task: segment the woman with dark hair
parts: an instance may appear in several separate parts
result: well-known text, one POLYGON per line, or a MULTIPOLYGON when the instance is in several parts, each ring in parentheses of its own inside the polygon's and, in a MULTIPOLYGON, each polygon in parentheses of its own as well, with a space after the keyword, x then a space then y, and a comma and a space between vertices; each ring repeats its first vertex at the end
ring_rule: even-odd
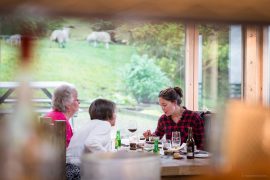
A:
POLYGON ((111 144, 112 146, 111 137, 111 127, 115 125, 116 117, 116 106, 114 102, 104 99, 97 99, 93 102, 92 102, 89 108, 89 112, 91 121, 90 121, 81 129, 76 132, 71 139, 70 145, 67 149, 66 158, 67 165, 66 167, 67 179, 79 179, 80 173, 80 167, 79 169, 81 156, 84 153, 107 152, 112 150, 111 144))
POLYGON ((199 114, 193 111, 187 109, 181 105, 183 96, 182 88, 177 87, 171 88, 171 87, 164 90, 160 91, 159 96, 159 103, 161 107, 164 114, 159 118, 157 127, 154 133, 149 130, 145 131, 143 135, 147 138, 151 135, 155 135, 161 138, 166 134, 166 139, 171 139, 173 131, 180 131, 181 135, 181 142, 186 142, 188 135, 188 127, 192 127, 195 143, 198 149, 203 149, 204 133, 204 125, 203 121, 199 115, 199 114))

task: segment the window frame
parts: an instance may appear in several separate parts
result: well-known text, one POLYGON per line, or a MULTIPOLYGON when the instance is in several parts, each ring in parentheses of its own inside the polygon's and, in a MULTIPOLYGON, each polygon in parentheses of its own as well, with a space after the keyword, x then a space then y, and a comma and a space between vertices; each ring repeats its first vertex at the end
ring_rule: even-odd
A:
MULTIPOLYGON (((243 40, 242 53, 243 51, 242 70, 242 92, 241 98, 243 101, 260 104, 262 103, 266 104, 270 104, 270 60, 269 48, 270 34, 269 30, 270 26, 264 27, 264 30, 262 25, 245 25, 241 24, 242 28, 243 40)), ((190 109, 197 111, 198 109, 198 43, 199 43, 198 24, 196 23, 190 22, 185 24, 185 33, 186 38, 185 49, 185 93, 185 106, 190 109)))
POLYGON ((265 105, 270 105, 270 48, 269 44, 270 42, 270 26, 264 26, 263 29, 263 81, 262 79, 263 85, 263 93, 262 91, 263 103, 265 105))

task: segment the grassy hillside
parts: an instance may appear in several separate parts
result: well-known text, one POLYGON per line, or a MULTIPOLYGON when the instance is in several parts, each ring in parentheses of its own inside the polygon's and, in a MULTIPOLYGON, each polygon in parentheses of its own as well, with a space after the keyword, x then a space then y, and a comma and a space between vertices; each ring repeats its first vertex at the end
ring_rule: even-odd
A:
MULTIPOLYGON (((130 57, 133 52, 133 48, 129 46, 117 45, 110 45, 109 49, 104 48, 102 44, 96 48, 84 41, 80 41, 70 40, 65 48, 58 48, 57 44, 52 43, 46 39, 39 40, 35 48, 33 59, 33 79, 41 81, 66 81, 75 84, 79 90, 80 94, 80 98, 85 99, 93 98, 99 96, 111 98, 114 92, 121 92, 123 88, 121 72, 124 66, 130 61, 130 57)), ((15 75, 18 56, 17 51, 8 45, 2 43, 2 57, 0 69, 1 73, 0 78, 1 81, 6 81, 14 79, 15 75)))
MULTIPOLYGON (((109 50, 105 48, 103 43, 96 47, 86 42, 85 38, 91 31, 89 23, 80 21, 68 20, 65 25, 74 25, 76 27, 71 30, 71 36, 70 40, 67 44, 66 48, 59 48, 57 44, 49 41, 49 36, 36 40, 33 53, 32 73, 32 79, 38 81, 65 81, 74 84, 77 88, 79 92, 79 98, 85 100, 91 100, 100 97, 110 99, 118 103, 127 102, 134 102, 123 83, 123 77, 122 73, 124 68, 130 61, 131 56, 135 53, 135 48, 131 46, 125 45, 110 44, 109 50)), ((119 110, 117 124, 118 128, 122 130, 123 134, 127 134, 126 125, 129 120, 134 120, 138 121, 138 130, 140 134, 147 128, 153 129, 156 125, 156 121, 160 113, 160 109, 158 105, 148 105, 150 106, 139 111, 127 112, 119 106, 119 110)), ((20 54, 18 48, 5 43, 4 41, 1 41, 0 51, 1 55, 0 64, 0 81, 14 81, 18 76, 18 62, 20 58, 20 54)), ((89 117, 88 112, 79 112, 77 116, 74 120, 74 126, 76 130, 81 127, 88 121, 89 117)), ((37 94, 41 96, 45 94, 37 94)))

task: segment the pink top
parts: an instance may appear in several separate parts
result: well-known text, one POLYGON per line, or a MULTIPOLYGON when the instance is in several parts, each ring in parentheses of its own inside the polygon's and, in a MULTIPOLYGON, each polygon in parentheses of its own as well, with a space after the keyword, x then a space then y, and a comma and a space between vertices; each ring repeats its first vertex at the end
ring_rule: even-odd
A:
POLYGON ((66 122, 66 146, 67 148, 70 142, 71 137, 73 136, 73 132, 70 124, 66 117, 62 112, 53 110, 53 111, 50 112, 45 115, 45 117, 49 117, 52 118, 53 121, 58 120, 65 120, 66 122))

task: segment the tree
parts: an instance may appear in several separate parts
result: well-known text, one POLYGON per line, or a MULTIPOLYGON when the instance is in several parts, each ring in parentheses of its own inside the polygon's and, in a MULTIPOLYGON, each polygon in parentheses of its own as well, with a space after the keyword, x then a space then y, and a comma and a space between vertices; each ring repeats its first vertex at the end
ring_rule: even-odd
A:
POLYGON ((166 76, 154 62, 153 59, 149 59, 147 55, 140 56, 138 55, 133 55, 131 58, 131 62, 128 66, 127 69, 124 74, 126 87, 132 94, 139 103, 143 102, 144 103, 151 103, 156 102, 159 91, 165 87, 171 85, 170 81, 166 76))

